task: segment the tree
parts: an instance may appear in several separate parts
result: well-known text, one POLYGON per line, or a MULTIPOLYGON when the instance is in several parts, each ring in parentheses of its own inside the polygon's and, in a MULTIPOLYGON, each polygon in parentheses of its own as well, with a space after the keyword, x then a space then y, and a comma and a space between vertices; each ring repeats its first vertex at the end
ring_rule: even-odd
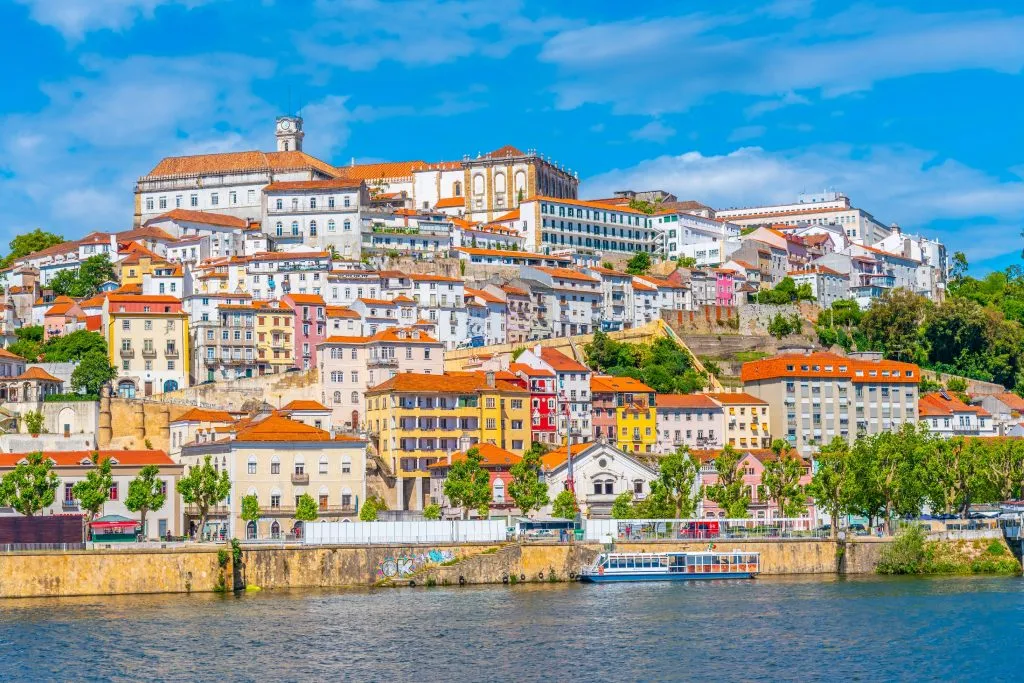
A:
POLYGON ((919 329, 931 304, 926 298, 904 289, 885 290, 881 297, 873 301, 869 309, 862 317, 861 326, 872 348, 883 351, 887 357, 907 362, 923 362, 926 357, 919 335, 919 329))
POLYGON ((430 504, 425 507, 423 511, 424 520, 436 521, 441 519, 441 507, 437 504, 430 504))
POLYGON ((212 463, 211 456, 206 455, 202 464, 195 465, 190 468, 188 474, 177 481, 177 490, 186 504, 195 506, 198 512, 199 522, 196 532, 197 540, 201 540, 204 528, 209 516, 209 509, 228 497, 231 487, 231 482, 226 470, 218 472, 212 463))
POLYGON ((118 279, 114 268, 106 254, 100 254, 89 257, 76 269, 61 270, 49 284, 56 295, 83 298, 94 296, 99 290, 99 286, 105 282, 118 279))
POLYGON ((43 327, 40 325, 33 325, 19 328, 14 331, 18 339, 9 345, 7 350, 30 361, 36 361, 43 352, 43 327))
MULTIPOLYGON (((698 468, 687 446, 681 446, 674 452, 662 458, 659 463, 659 475, 657 480, 671 505, 675 519, 682 519, 691 517, 697 509, 698 500, 693 489, 697 476, 698 468)), ((654 491, 652 486, 652 495, 654 491)))
MULTIPOLYGON (((163 481, 159 479, 159 468, 155 465, 146 465, 140 469, 139 473, 129 484, 125 505, 129 511, 140 513, 140 523, 144 537, 148 537, 148 530, 146 524, 147 514, 151 511, 157 511, 162 508, 166 500, 163 481)), ((245 510, 243 498, 243 520, 245 510)))
POLYGON ((462 507, 464 520, 468 515, 469 510, 479 508, 489 502, 492 496, 490 484, 490 474, 481 466, 482 458, 478 449, 474 446, 468 450, 465 457, 452 463, 444 483, 443 490, 445 495, 454 507, 462 507))
POLYGON ((643 275, 649 272, 652 266, 652 261, 650 255, 646 252, 638 251, 628 260, 626 267, 626 273, 633 275, 643 275))
POLYGON ((1024 491, 1024 442, 1012 439, 998 439, 991 442, 982 463, 982 471, 994 500, 1001 501, 1019 499, 1024 491))
POLYGON ((31 517, 54 502, 56 490, 60 481, 52 469, 52 461, 44 458, 40 451, 25 455, 24 462, 20 462, 0 480, 0 502, 27 517, 31 517))
POLYGON ((769 460, 764 463, 759 489, 759 497, 775 503, 779 517, 798 517, 806 511, 806 494, 803 486, 798 483, 804 472, 804 466, 800 459, 792 450, 786 441, 778 439, 773 442, 771 449, 775 455, 774 459, 769 460))
POLYGON ((613 519, 628 519, 633 517, 633 491, 625 490, 617 496, 613 502, 611 513, 613 519))
POLYGON ((987 484, 983 469, 984 452, 988 446, 975 439, 968 440, 960 436, 949 439, 934 439, 930 441, 924 455, 925 480, 928 486, 927 496, 934 510, 957 514, 965 520, 971 503, 980 496, 987 484))
POLYGON ((318 506, 316 501, 309 493, 304 493, 297 499, 295 519, 304 522, 315 521, 318 517, 318 506))
POLYGON ((676 518, 676 501, 667 488, 659 479, 651 482, 651 493, 642 500, 634 504, 632 511, 632 517, 642 519, 669 519, 676 518))
POLYGON ((831 522, 831 535, 833 540, 837 540, 839 518, 849 511, 851 494, 850 448, 847 440, 841 437, 836 437, 828 444, 822 447, 817 457, 817 469, 806 491, 815 499, 817 505, 827 511, 831 522))
POLYGON ((729 518, 745 518, 751 499, 751 488, 743 481, 743 472, 739 466, 745 455, 727 444, 714 459, 714 466, 717 476, 716 483, 705 487, 706 496, 724 510, 729 518))
POLYGON ((110 490, 113 485, 112 470, 111 462, 109 456, 100 461, 98 453, 93 453, 92 458, 94 467, 87 472, 86 478, 75 483, 72 488, 72 492, 83 511, 87 513, 83 521, 87 524, 96 518, 109 498, 110 490))
POLYGON ((958 284, 963 281, 968 271, 969 266, 968 261, 965 255, 962 251, 955 251, 951 259, 950 276, 953 282, 958 284))
POLYGON ((0 263, 0 267, 7 268, 14 260, 38 251, 63 243, 64 237, 37 228, 32 231, 16 237, 9 242, 9 253, 0 263))
POLYGON ((262 515, 257 495, 250 494, 242 497, 241 502, 241 519, 245 522, 247 527, 249 522, 257 523, 262 515))
POLYGON ((519 462, 512 465, 510 469, 512 480, 508 486, 508 493, 523 515, 529 516, 531 511, 539 510, 550 502, 547 485, 541 473, 541 456, 545 450, 543 445, 535 442, 519 462))
POLYGON ((380 496, 374 495, 369 495, 360 509, 359 516, 360 520, 365 522, 376 521, 380 511, 387 510, 388 508, 385 502, 380 496))
POLYGON ((74 391, 92 395, 99 395, 102 387, 117 377, 117 371, 111 364, 105 354, 97 351, 90 351, 85 355, 72 372, 71 379, 71 386, 74 391))
POLYGON ((43 353, 47 362, 81 362, 85 356, 91 353, 99 353, 105 356, 107 352, 107 345, 100 333, 83 330, 78 330, 67 335, 63 335, 51 338, 43 347, 43 353))
POLYGON ((579 509, 576 498, 572 491, 565 489, 556 496, 552 504, 552 516, 557 518, 568 519, 575 519, 577 513, 579 509))
POLYGON ((854 469, 858 492, 855 502, 861 507, 860 512, 870 519, 881 516, 889 532, 892 515, 919 515, 926 493, 922 462, 927 450, 936 437, 929 434, 926 428, 906 423, 897 431, 889 431, 858 438, 854 446, 854 469))
POLYGON ((681 268, 692 269, 697 267, 697 261, 695 257, 687 256, 681 256, 677 261, 677 266, 681 268))
POLYGON ((32 435, 37 436, 44 431, 44 423, 45 419, 43 413, 38 410, 26 412, 24 419, 27 431, 32 435))

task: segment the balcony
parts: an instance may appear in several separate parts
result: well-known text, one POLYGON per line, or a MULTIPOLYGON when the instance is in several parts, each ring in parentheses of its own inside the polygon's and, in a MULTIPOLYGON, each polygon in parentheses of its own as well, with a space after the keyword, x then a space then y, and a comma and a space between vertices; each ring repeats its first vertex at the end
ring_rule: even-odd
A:
POLYGON ((76 500, 63 500, 62 503, 62 512, 76 512, 80 510, 79 502, 76 500))
POLYGON ((303 241, 304 237, 304 232, 300 231, 301 232, 283 232, 279 234, 275 234, 271 236, 273 240, 280 242, 285 241, 303 241))
MULTIPOLYGON (((223 517, 231 515, 229 506, 220 505, 222 506, 211 506, 208 510, 208 515, 211 517, 223 517)), ((200 513, 199 508, 195 506, 190 505, 185 508, 185 516, 194 517, 198 517, 200 513)))
POLYGON ((370 368, 398 368, 398 360, 394 358, 370 358, 367 362, 367 366, 370 368))
POLYGON ((120 351, 120 357, 123 359, 135 359, 135 352, 134 348, 128 348, 122 348, 120 351))
POLYGON ((309 473, 297 473, 293 472, 291 475, 291 483, 294 485, 308 485, 310 480, 309 473))
POLYGON ((150 347, 148 348, 143 348, 143 349, 141 354, 143 358, 148 359, 154 359, 158 356, 155 348, 150 347))
POLYGON ((179 359, 179 352, 177 348, 173 347, 169 347, 165 349, 164 356, 168 359, 179 359))
POLYGON ((297 509, 294 506, 260 506, 260 514, 264 517, 293 517, 297 509))

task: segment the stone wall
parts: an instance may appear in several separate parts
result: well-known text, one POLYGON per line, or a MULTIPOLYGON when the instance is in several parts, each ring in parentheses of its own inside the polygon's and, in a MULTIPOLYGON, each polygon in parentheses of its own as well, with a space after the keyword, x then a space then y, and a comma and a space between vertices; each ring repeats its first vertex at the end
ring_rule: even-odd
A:
MULTIPOLYGON (((43 552, 24 552, 0 553, 0 598, 47 597, 128 594, 207 592, 216 590, 221 572, 215 546, 192 549, 133 549, 101 551, 43 552)), ((225 573, 225 589, 231 589, 230 566, 225 573)))

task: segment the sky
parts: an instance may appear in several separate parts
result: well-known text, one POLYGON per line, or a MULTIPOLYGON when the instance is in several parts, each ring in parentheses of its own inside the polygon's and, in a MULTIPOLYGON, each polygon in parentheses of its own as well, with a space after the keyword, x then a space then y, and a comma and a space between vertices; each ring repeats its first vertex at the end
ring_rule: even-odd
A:
POLYGON ((534 149, 579 174, 581 197, 600 197, 621 189, 661 189, 720 208, 792 201, 801 193, 837 189, 882 222, 943 240, 951 251, 963 250, 976 274, 1020 262, 1024 214, 1024 3, 1013 0, 937 0, 855 4, 806 0, 623 3, 604 0, 75 0, 0 0, 0 59, 6 68, 0 99, 0 243, 37 226, 74 239, 92 230, 123 230, 132 223, 134 182, 165 156, 252 149, 272 150, 274 116, 299 111, 304 119, 305 151, 337 165, 378 160, 457 160, 509 144, 534 149))

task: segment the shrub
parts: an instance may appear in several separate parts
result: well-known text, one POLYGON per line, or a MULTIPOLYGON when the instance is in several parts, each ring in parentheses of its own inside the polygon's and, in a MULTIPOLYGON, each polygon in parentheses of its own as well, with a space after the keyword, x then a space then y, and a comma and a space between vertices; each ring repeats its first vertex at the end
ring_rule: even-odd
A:
POLYGON ((895 540, 882 550, 879 562, 876 571, 881 574, 897 575, 902 574, 916 574, 921 572, 925 557, 925 534, 919 526, 913 525, 903 528, 896 536, 895 540))

